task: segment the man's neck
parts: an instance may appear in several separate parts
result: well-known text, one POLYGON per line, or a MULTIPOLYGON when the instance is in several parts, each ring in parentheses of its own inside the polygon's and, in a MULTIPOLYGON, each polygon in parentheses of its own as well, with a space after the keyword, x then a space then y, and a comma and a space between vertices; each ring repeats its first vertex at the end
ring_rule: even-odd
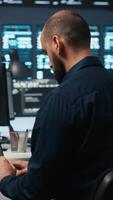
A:
POLYGON ((73 65, 77 64, 80 60, 84 59, 85 57, 92 56, 92 54, 91 50, 81 50, 81 51, 73 53, 69 56, 69 58, 65 63, 66 71, 69 71, 73 66, 73 65))

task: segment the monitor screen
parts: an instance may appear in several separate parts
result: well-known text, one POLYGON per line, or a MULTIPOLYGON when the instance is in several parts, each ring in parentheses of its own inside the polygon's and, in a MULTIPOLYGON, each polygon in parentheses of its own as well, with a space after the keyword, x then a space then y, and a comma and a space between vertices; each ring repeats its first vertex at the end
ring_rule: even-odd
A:
POLYGON ((22 63, 24 63, 27 68, 30 69, 32 68, 32 33, 31 26, 29 25, 3 25, 2 36, 2 46, 4 57, 5 57, 6 67, 7 68, 9 67, 10 59, 10 51, 14 48, 18 51, 19 59, 22 63))
POLYGON ((37 26, 36 39, 37 43, 36 41, 37 48, 36 63, 36 78, 39 79, 53 79, 54 77, 53 72, 50 68, 49 63, 49 59, 47 55, 45 55, 42 49, 40 41, 40 37, 42 29, 40 26, 37 26))
POLYGON ((14 104, 16 115, 17 116, 35 116, 38 110, 39 110, 43 100, 48 93, 59 85, 58 84, 54 79, 44 79, 40 80, 34 79, 30 80, 22 81, 14 80, 14 90, 18 91, 14 94, 14 104))
POLYGON ((90 28, 91 39, 91 43, 90 46, 94 55, 99 56, 100 46, 100 36, 99 27, 95 25, 92 25, 88 28, 90 28))
POLYGON ((7 76, 6 71, 5 64, 2 64, 1 62, 0 67, 0 126, 8 126, 9 124, 9 111, 8 100, 7 85, 7 76))
POLYGON ((113 25, 108 25, 107 27, 107 24, 104 28, 104 60, 105 68, 108 69, 113 69, 113 25))

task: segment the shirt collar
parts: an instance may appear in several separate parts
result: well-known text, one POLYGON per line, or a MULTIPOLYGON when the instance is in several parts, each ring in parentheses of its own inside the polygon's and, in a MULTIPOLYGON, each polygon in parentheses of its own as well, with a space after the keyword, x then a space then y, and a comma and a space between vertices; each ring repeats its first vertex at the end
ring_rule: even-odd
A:
POLYGON ((71 73, 72 75, 74 71, 75 72, 83 68, 87 67, 98 66, 103 67, 102 63, 101 62, 98 57, 94 56, 88 56, 83 59, 79 61, 79 62, 72 66, 72 67, 66 74, 63 80, 63 83, 69 76, 70 78, 71 73))

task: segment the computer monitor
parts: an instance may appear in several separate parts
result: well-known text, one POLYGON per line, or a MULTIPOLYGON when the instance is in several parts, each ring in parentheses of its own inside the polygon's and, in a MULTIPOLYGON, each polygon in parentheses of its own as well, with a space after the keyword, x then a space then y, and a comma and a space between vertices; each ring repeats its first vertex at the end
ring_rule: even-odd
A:
POLYGON ((3 54, 5 58, 6 63, 6 67, 8 70, 11 59, 10 58, 10 53, 12 49, 16 49, 18 53, 19 57, 19 59, 24 65, 25 63, 26 68, 30 69, 31 71, 31 75, 30 73, 29 77, 32 77, 32 30, 30 25, 10 24, 8 25, 3 25, 2 28, 2 48, 3 54))
POLYGON ((96 25, 91 25, 89 26, 90 30, 91 38, 91 42, 90 46, 94 55, 99 56, 100 50, 100 36, 99 27, 96 25))
POLYGON ((49 57, 46 55, 44 53, 41 46, 40 40, 40 36, 42 31, 42 27, 41 26, 37 26, 36 38, 37 42, 37 48, 36 63, 36 78, 39 79, 54 79, 53 71, 51 69, 49 65, 49 57))
POLYGON ((7 85, 7 75, 5 67, 5 64, 2 64, 1 62, 0 67, 0 126, 8 126, 9 124, 9 111, 8 100, 7 85))
POLYGON ((10 124, 10 120, 13 119, 14 119, 14 105, 12 90, 13 92, 12 87, 12 78, 11 73, 7 71, 5 67, 5 63, 1 63, 0 66, 0 126, 9 126, 10 124))
POLYGON ((38 110, 39 110, 42 103, 46 95, 58 86, 58 83, 53 79, 44 79, 40 80, 34 79, 30 80, 22 81, 17 81, 17 79, 14 83, 14 89, 18 91, 14 94, 14 104, 15 108, 16 116, 35 116, 38 110))
POLYGON ((105 68, 107 69, 111 69, 109 70, 113 69, 113 25, 106 25, 104 28, 104 60, 105 68))
POLYGON ((8 71, 7 72, 7 88, 8 100, 9 114, 9 118, 10 120, 14 119, 15 115, 14 111, 14 107, 13 92, 13 81, 11 73, 8 71))

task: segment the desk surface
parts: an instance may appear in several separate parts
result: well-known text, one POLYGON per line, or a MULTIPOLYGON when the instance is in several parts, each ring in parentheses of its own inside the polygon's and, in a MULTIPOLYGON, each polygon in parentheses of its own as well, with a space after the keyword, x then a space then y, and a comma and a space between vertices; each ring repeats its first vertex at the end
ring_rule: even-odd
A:
POLYGON ((16 152, 6 151, 8 152, 4 152, 4 155, 7 159, 12 160, 22 160, 20 159, 25 160, 29 160, 29 159, 31 156, 31 152, 16 152))

